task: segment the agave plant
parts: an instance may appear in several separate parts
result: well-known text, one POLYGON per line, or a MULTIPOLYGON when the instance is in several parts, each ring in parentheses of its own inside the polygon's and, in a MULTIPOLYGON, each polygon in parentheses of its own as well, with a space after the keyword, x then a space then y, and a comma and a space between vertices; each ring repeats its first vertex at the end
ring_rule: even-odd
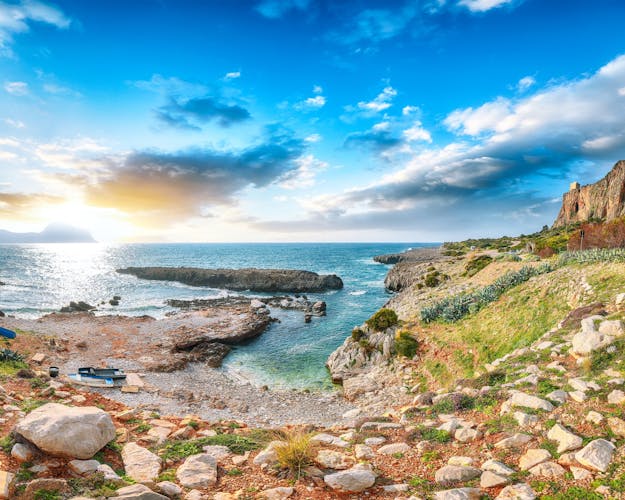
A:
POLYGON ((0 362, 20 362, 24 361, 23 356, 16 352, 9 349, 3 348, 5 349, 0 349, 0 362))

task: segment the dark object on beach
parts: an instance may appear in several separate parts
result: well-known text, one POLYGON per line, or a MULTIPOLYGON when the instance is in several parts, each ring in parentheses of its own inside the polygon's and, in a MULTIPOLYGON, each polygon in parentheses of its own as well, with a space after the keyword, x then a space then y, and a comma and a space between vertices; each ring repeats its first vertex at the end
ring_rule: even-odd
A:
POLYGON ((14 331, 4 328, 0 327, 0 335, 7 338, 11 339, 15 339, 16 338, 16 334, 14 331))
POLYGON ((312 315, 310 314, 305 314, 304 319, 306 324, 307 323, 311 323, 312 319, 312 315))
POLYGON ((2 311, 0 311, 0 317, 5 317, 5 313, 2 311))
POLYGON ((29 379, 35 378, 36 374, 35 376, 35 372, 29 369, 21 369, 17 371, 16 375, 18 378, 29 379))
POLYGON ((119 305, 119 301, 114 299, 111 299, 109 302, 110 305, 113 306, 117 306, 119 305))
POLYGON ((58 377, 59 373, 59 368, 55 366, 51 366, 50 368, 49 366, 49 375, 51 378, 55 378, 58 377))
POLYGON ((121 300, 121 296, 117 295, 115 295, 114 297, 113 295, 113 300, 119 301, 121 300))
POLYGON ((68 377, 72 383, 94 387, 119 387, 125 384, 126 379, 126 375, 122 370, 114 368, 104 368, 82 367, 78 369, 78 373, 70 374, 68 377))
POLYGON ((69 306, 65 306, 60 309, 61 314, 62 313, 85 312, 89 312, 96 309, 96 307, 89 304, 83 301, 75 302, 71 300, 69 306))
POLYGON ((290 293, 319 292, 344 288, 342 279, 335 275, 320 275, 313 272, 301 270, 267 269, 248 268, 244 269, 218 269, 151 267, 131 267, 124 269, 118 269, 117 272, 124 274, 129 274, 141 279, 167 281, 175 281, 192 286, 201 286, 242 291, 246 290, 258 292, 285 292, 290 293))

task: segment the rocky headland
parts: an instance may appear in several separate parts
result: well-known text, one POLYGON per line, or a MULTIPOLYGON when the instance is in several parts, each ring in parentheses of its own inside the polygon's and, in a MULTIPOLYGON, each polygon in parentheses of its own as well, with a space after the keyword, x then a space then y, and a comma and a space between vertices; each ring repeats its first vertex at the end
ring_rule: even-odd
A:
POLYGON ((335 275, 319 275, 314 272, 299 270, 259 269, 254 268, 236 269, 218 269, 151 267, 130 267, 116 271, 123 274, 129 274, 141 279, 167 281, 175 281, 192 286, 218 288, 239 291, 244 291, 276 293, 308 293, 342 289, 343 285, 342 279, 335 275))

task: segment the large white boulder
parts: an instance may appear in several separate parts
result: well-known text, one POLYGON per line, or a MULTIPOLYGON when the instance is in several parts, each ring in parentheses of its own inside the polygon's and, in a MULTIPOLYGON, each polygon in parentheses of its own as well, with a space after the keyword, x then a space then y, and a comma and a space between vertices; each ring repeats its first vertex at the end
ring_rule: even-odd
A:
POLYGON ((88 459, 116 437, 115 427, 109 414, 101 409, 94 407, 71 407, 54 403, 49 403, 34 410, 20 421, 15 428, 15 432, 34 444, 40 449, 48 454, 81 459, 88 459))

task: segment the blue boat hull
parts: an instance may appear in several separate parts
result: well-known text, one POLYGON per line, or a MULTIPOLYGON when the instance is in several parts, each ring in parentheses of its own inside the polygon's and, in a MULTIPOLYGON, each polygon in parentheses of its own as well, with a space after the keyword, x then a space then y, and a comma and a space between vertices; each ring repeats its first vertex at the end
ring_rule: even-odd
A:
POLYGON ((12 339, 16 338, 16 333, 13 331, 0 327, 0 335, 7 338, 12 339))

